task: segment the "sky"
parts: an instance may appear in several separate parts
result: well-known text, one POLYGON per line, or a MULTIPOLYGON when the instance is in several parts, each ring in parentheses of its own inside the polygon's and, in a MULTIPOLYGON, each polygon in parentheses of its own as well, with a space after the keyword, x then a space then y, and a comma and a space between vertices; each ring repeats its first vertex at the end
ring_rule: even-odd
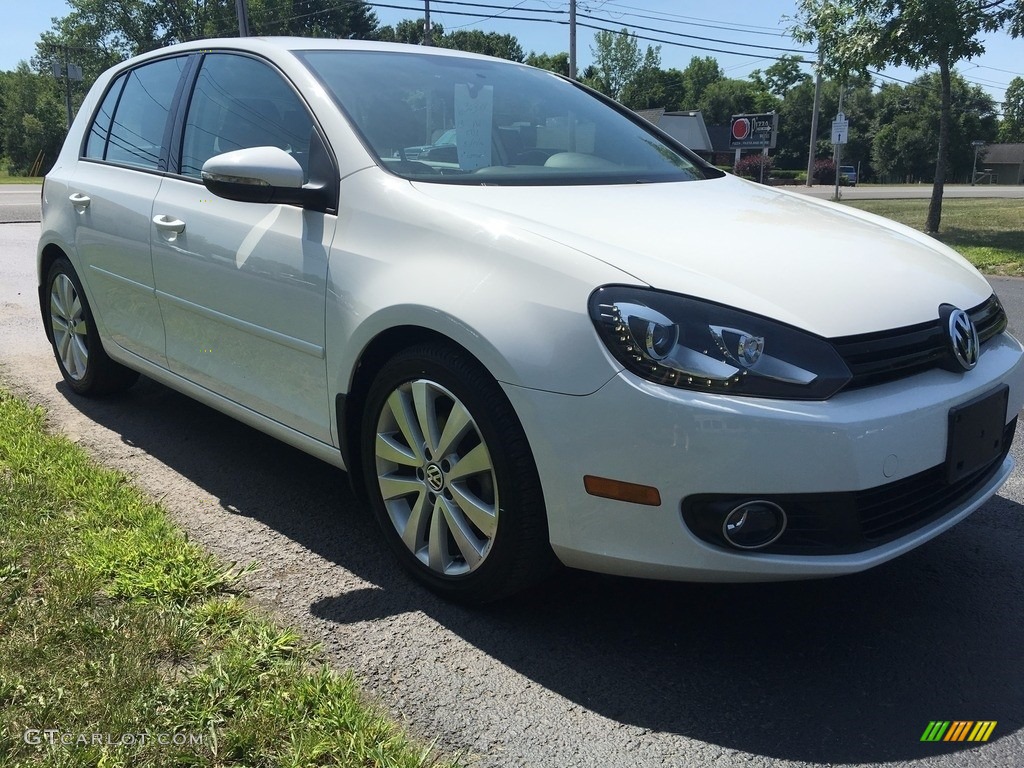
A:
MULTIPOLYGON (((685 68, 692 56, 714 56, 728 77, 745 78, 754 70, 768 68, 774 61, 767 57, 804 50, 785 33, 796 10, 795 0, 734 0, 730 3, 701 0, 578 0, 578 66, 581 71, 590 61, 594 30, 581 25, 588 24, 609 29, 631 28, 640 38, 640 46, 661 45, 662 68, 685 68), (744 55, 702 50, 739 51, 744 55)), ((430 0, 432 21, 441 23, 445 30, 476 29, 516 35, 524 51, 555 53, 568 50, 568 0, 467 0, 463 3, 430 0), (532 22, 513 17, 530 17, 532 22)), ((70 10, 65 0, 0 0, 4 21, 0 34, 0 70, 10 70, 34 54, 34 46, 41 33, 51 28, 51 18, 66 15, 70 10)), ((1014 76, 1024 76, 1024 39, 1015 40, 1001 32, 985 37, 986 54, 957 64, 958 71, 970 81, 982 87, 999 103, 1003 99, 1007 85, 1014 76)), ((380 23, 387 24, 423 16, 423 0, 371 0, 380 23)), ((881 74, 901 80, 912 80, 918 73, 905 68, 888 68, 881 74)))

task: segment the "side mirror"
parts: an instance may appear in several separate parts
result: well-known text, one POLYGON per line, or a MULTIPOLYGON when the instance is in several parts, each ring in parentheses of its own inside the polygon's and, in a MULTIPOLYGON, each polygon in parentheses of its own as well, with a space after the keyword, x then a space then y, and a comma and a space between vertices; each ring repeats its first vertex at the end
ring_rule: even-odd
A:
POLYGON ((201 175, 203 183, 210 192, 224 198, 245 202, 290 204, 304 206, 319 189, 304 189, 303 170, 295 158, 277 147, 262 146, 237 150, 213 156, 204 163, 201 175))

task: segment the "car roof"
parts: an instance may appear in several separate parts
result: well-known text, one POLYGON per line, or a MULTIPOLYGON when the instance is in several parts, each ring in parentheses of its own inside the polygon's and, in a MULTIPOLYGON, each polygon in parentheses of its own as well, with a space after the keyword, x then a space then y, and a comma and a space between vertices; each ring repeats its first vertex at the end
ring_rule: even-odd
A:
POLYGON ((274 36, 256 37, 230 37, 198 40, 175 44, 134 57, 121 64, 131 64, 176 53, 219 50, 232 51, 246 51, 271 57, 284 52, 293 53, 303 51, 372 51, 410 53, 448 57, 505 61, 510 64, 515 63, 479 54, 443 48, 361 40, 344 40, 340 39, 274 36))

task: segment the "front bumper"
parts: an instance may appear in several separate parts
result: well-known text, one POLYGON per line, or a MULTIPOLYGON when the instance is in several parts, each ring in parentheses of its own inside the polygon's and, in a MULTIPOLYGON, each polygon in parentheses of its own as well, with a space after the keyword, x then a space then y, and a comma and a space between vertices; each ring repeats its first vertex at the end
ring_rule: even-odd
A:
POLYGON ((1006 423, 1013 421, 1024 402, 1024 361, 1021 344, 1005 333, 987 342, 977 368, 965 374, 934 370, 884 385, 843 393, 825 402, 800 402, 710 395, 656 385, 623 371, 592 395, 575 397, 509 386, 504 388, 521 419, 534 453, 547 506, 551 544, 557 556, 568 566, 614 574, 676 580, 713 581, 777 580, 837 575, 866 569, 913 549, 968 516, 996 492, 1013 469, 1012 456, 1001 460, 953 506, 899 537, 847 554, 777 554, 731 550, 702 541, 684 524, 680 502, 694 494, 767 495, 848 493, 862 491, 908 479, 945 464, 949 409, 1006 384, 1009 388, 1006 423), (586 474, 657 487, 662 505, 644 506, 587 495, 582 484, 586 474))

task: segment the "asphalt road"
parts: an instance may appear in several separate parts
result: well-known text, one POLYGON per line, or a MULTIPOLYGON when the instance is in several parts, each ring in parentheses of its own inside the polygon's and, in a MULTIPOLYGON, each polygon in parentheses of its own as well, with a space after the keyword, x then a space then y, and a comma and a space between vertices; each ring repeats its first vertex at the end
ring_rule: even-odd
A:
MULTIPOLYGON (((848 200, 883 199, 930 199, 932 191, 932 184, 918 184, 914 185, 858 185, 854 187, 840 187, 841 199, 848 200)), ((1024 198, 1024 185, 973 185, 945 185, 943 192, 944 199, 961 198, 1024 198)), ((835 190, 833 186, 816 186, 808 187, 800 185, 785 186, 784 189, 826 199, 831 199, 835 190)))
POLYGON ((30 184, 25 185, 13 184, 0 184, 0 223, 33 222, 38 222, 40 217, 40 185, 30 184))
MULTIPOLYGON (((93 401, 75 397, 62 383, 38 320, 33 263, 38 224, 0 224, 0 375, 6 386, 49 410, 51 426, 83 445, 103 463, 121 468, 164 504, 192 538, 226 560, 263 564, 247 583, 256 601, 322 644, 325 657, 340 669, 351 668, 367 690, 411 730, 475 766, 607 767, 867 765, 949 767, 1024 766, 1024 581, 1024 471, 1018 469, 999 495, 961 525, 911 553, 867 573, 832 580, 756 585, 697 585, 653 583, 567 572, 539 591, 501 606, 469 611, 440 601, 404 577, 381 545, 369 516, 348 491, 344 474, 146 379, 123 396, 93 401), (989 744, 921 743, 920 738, 930 720, 998 720, 989 744)), ((1024 330, 1024 281, 993 278, 1018 332, 1024 330)), ((1021 461, 1021 440, 1012 449, 1021 461)))

